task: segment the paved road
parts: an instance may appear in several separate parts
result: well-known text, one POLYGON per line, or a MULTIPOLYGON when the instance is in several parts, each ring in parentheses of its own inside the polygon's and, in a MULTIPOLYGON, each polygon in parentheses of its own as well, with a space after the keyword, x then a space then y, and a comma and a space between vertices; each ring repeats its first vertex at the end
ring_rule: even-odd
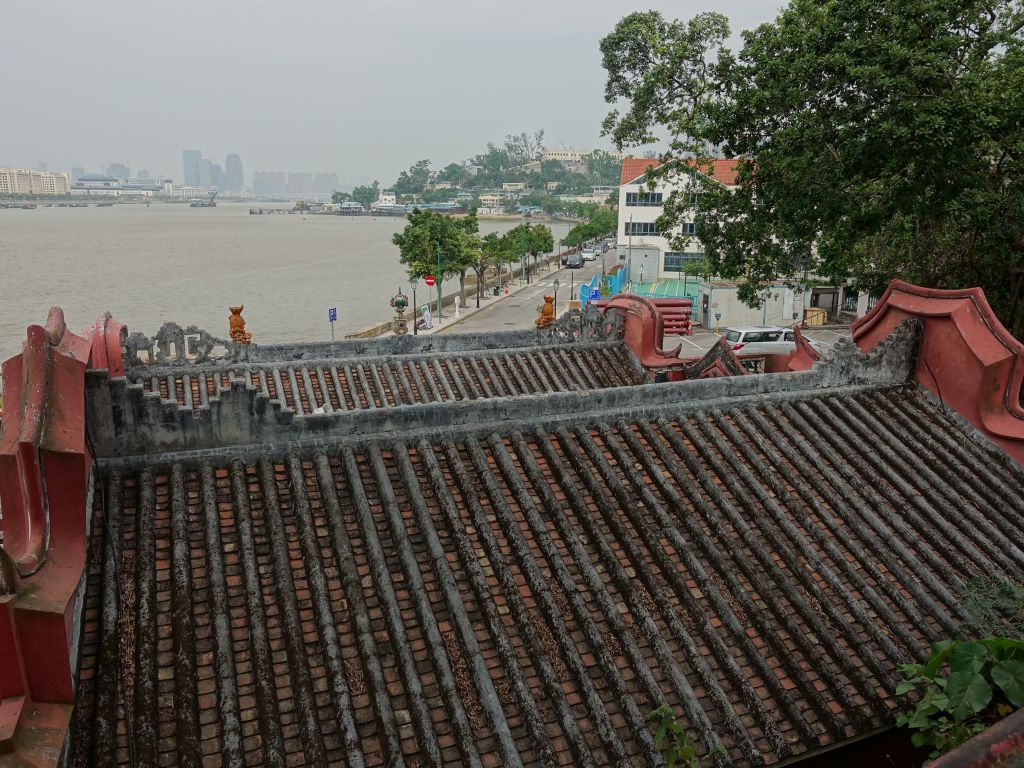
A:
MULTIPOLYGON (((453 324, 447 324, 439 329, 438 333, 451 332, 455 333, 499 331, 533 327, 545 295, 554 295, 553 281, 556 277, 560 281, 557 312, 561 314, 567 307, 566 303, 576 290, 570 291, 570 285, 588 281, 601 271, 602 262, 600 258, 593 262, 585 262, 584 267, 576 270, 561 269, 545 272, 541 269, 534 282, 497 301, 492 298, 481 303, 481 310, 453 324)), ((665 347, 671 349, 682 343, 681 356, 686 357, 702 355, 718 340, 718 335, 709 331, 698 330, 693 336, 665 336, 665 347)), ((832 346, 839 339, 850 335, 849 328, 831 328, 827 329, 812 329, 805 331, 805 335, 827 348, 832 346)), ((614 250, 605 255, 606 266, 615 263, 616 259, 614 250)), ((470 308, 476 300, 471 299, 470 308)), ((512 288, 519 287, 517 281, 512 288)))
MULTIPOLYGON (((570 296, 577 291, 570 287, 589 280, 601 272, 601 259, 591 262, 585 262, 584 267, 576 270, 560 269, 546 272, 541 268, 534 281, 508 296, 496 301, 492 298, 481 303, 481 310, 457 323, 442 327, 438 332, 466 333, 494 331, 533 327, 538 314, 538 307, 543 306, 543 295, 554 295, 553 280, 557 278, 560 283, 557 297, 559 314, 565 311, 570 296)), ((614 260, 614 251, 606 256, 606 263, 611 264, 614 260)), ((475 307, 475 297, 469 299, 469 307, 475 307)), ((518 280, 512 287, 518 287, 518 280)))

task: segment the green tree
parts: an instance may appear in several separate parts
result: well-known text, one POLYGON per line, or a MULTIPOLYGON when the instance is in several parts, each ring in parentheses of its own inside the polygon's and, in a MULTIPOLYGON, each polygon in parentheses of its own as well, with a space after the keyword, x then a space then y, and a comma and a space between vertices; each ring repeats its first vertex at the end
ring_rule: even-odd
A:
POLYGON ((397 196, 407 196, 420 195, 425 191, 431 180, 430 159, 424 159, 414 163, 407 171, 402 171, 393 186, 393 190, 397 196))
POLYGON ((368 208, 370 204, 376 201, 379 196, 379 183, 375 180, 372 185, 355 186, 351 195, 351 199, 359 203, 368 208))
POLYGON ((402 231, 393 235, 393 243, 399 247, 401 263, 406 267, 409 277, 417 279, 433 274, 440 284, 445 278, 460 276, 460 290, 464 298, 464 282, 466 272, 477 258, 476 251, 479 247, 478 226, 475 213, 461 220, 431 211, 415 208, 407 215, 407 223, 402 231))
POLYGON ((351 199, 351 194, 346 192, 338 191, 332 192, 332 204, 338 205, 351 199))
POLYGON ((739 296, 755 306, 769 281, 779 278, 800 280, 809 272, 836 282, 851 278, 856 288, 878 294, 893 277, 943 289, 980 284, 1003 323, 1017 336, 1024 336, 1024 122, 1024 10, 1018 0, 792 0, 775 21, 743 34, 743 48, 736 54, 721 49, 729 30, 723 17, 705 13, 688 22, 667 22, 657 13, 629 15, 600 43, 608 76, 606 98, 629 104, 624 114, 610 113, 603 126, 619 147, 647 143, 660 131, 670 134, 670 147, 653 178, 692 176, 700 188, 699 207, 677 195, 666 206, 661 228, 693 219, 714 271, 728 278, 745 278, 739 296), (727 155, 741 158, 735 194, 693 172, 709 146, 720 146, 727 155))
POLYGON ((467 176, 467 172, 464 166, 455 162, 449 164, 439 172, 436 177, 436 181, 443 181, 450 182, 455 185, 460 185, 467 176))

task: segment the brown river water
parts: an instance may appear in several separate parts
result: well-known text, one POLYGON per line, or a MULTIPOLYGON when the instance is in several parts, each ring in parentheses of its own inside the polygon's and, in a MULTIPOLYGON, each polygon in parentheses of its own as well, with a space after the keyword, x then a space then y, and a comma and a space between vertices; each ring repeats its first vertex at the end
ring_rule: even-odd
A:
MULTIPOLYGON (((405 225, 404 217, 348 217, 294 214, 249 216, 249 203, 222 203, 215 208, 197 209, 175 204, 126 205, 98 208, 37 208, 33 210, 0 210, 0 361, 19 352, 27 324, 44 322, 51 305, 63 306, 68 327, 79 333, 106 309, 132 330, 152 334, 169 319, 183 326, 196 325, 217 336, 227 337, 228 305, 244 304, 245 319, 257 342, 330 340, 329 307, 338 307, 337 338, 392 316, 388 301, 400 286, 408 293, 408 282, 391 237, 405 225)), ((481 232, 504 231, 518 223, 481 221, 481 232)), ((569 223, 550 223, 556 241, 568 231, 569 223)), ((446 295, 457 291, 457 279, 444 285, 446 295)), ((422 301, 426 288, 421 282, 416 296, 422 301)))

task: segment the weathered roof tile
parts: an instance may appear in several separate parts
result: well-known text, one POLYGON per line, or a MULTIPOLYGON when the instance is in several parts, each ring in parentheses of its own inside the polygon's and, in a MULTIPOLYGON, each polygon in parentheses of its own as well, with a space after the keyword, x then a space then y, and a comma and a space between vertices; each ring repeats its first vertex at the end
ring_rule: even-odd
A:
MULTIPOLYGON (((92 565, 87 588, 75 729, 77 765, 118 765, 126 759, 130 732, 137 755, 182 766, 220 758, 224 765, 344 764, 553 765, 658 764, 647 715, 661 703, 670 704, 703 753, 719 764, 768 765, 861 735, 893 721, 896 664, 922 658, 930 641, 964 630, 960 585, 973 575, 1024 572, 1022 473, 998 471, 991 449, 971 440, 914 386, 807 391, 784 400, 644 419, 588 416, 550 429, 512 423, 500 433, 391 442, 233 461, 212 458, 108 471, 95 498, 92 565)), ((400 373, 445 398, 487 394, 466 372, 498 367, 515 379, 511 354, 486 359, 378 369, 383 383, 400 373)), ((337 407, 367 407, 370 398, 401 398, 400 388, 331 368, 323 378, 358 382, 359 402, 340 388, 337 407)), ((487 373, 492 390, 520 385, 487 373)), ((277 386, 276 377, 262 376, 259 387, 277 386)))

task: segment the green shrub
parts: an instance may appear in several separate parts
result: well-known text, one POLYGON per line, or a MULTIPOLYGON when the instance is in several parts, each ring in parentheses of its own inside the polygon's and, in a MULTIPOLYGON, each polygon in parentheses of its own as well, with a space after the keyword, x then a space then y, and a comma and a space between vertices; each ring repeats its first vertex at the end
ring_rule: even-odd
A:
POLYGON ((1016 709, 1024 706, 1024 641, 998 637, 991 637, 977 642, 948 640, 932 644, 932 652, 926 664, 906 664, 899 667, 906 679, 896 687, 896 695, 906 695, 916 691, 918 698, 913 709, 900 715, 896 722, 913 730, 912 741, 915 746, 933 746, 930 757, 937 757, 971 738, 1016 709))

